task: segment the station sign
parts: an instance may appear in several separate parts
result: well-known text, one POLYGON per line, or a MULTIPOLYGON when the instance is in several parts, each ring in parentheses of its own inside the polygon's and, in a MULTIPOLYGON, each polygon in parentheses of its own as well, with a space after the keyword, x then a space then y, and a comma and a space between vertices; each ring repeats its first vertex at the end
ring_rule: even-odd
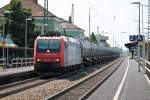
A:
POLYGON ((129 38, 130 41, 143 41, 144 39, 144 35, 130 35, 129 38))

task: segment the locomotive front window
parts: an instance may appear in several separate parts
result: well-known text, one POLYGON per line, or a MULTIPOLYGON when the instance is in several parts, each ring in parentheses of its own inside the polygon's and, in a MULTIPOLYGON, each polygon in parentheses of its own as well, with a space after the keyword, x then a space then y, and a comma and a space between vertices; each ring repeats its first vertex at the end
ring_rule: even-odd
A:
POLYGON ((38 40, 37 45, 37 51, 40 52, 46 52, 46 51, 48 48, 48 41, 46 40, 38 40))
POLYGON ((49 48, 50 52, 59 52, 60 50, 60 40, 55 40, 57 39, 53 40, 49 40, 49 48))
POLYGON ((47 40, 41 40, 43 39, 37 41, 37 51, 40 52, 47 52, 48 51, 52 53, 56 53, 60 51, 60 40, 55 39, 47 40))

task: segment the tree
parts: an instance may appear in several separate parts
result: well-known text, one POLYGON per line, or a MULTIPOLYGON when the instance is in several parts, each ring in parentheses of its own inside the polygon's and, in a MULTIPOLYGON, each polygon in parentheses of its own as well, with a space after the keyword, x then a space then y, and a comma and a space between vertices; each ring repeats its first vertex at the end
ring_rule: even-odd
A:
MULTIPOLYGON (((6 21, 5 28, 5 33, 9 33, 14 41, 18 46, 24 47, 25 41, 24 42, 25 38, 25 29, 26 19, 32 16, 31 9, 27 8, 22 8, 21 1, 19 0, 11 0, 10 4, 7 6, 5 10, 11 11, 11 13, 6 15, 5 16, 6 20, 4 21, 6 21)), ((32 37, 35 37, 36 34, 34 34, 34 20, 32 17, 32 21, 28 21, 28 33, 27 31, 28 35, 28 41, 27 41, 29 45, 27 46, 30 47, 33 45, 34 38, 32 37)))
POLYGON ((97 43, 98 43, 95 36, 93 32, 92 33, 90 37, 92 42, 97 43))

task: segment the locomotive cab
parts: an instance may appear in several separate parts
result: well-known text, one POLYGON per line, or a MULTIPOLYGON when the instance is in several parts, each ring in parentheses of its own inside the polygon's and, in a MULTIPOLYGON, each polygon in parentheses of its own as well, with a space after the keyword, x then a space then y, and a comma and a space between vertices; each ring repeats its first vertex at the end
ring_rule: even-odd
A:
POLYGON ((57 70, 59 67, 60 66, 64 65, 63 64, 63 59, 62 61, 63 55, 63 50, 64 42, 62 38, 63 37, 44 37, 46 36, 42 37, 40 36, 36 39, 34 47, 34 64, 35 64, 34 68, 36 72, 51 72, 51 70, 57 70))

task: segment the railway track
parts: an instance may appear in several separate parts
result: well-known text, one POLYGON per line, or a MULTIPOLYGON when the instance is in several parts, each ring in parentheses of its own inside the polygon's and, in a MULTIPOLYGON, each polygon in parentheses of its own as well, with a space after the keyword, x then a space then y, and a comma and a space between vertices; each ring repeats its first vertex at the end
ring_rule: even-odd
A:
POLYGON ((32 88, 43 84, 57 79, 64 78, 71 75, 75 73, 76 72, 71 72, 73 73, 64 74, 66 75, 55 77, 54 79, 54 76, 50 77, 52 79, 45 80, 40 78, 42 77, 38 76, 37 77, 24 80, 8 84, 0 86, 0 98, 2 98, 16 93, 21 91, 26 90, 30 88, 32 88))
POLYGON ((53 81, 57 79, 64 78, 71 75, 75 73, 76 72, 72 72, 72 73, 65 74, 62 76, 58 76, 54 77, 54 76, 49 79, 43 79, 39 76, 35 78, 29 79, 22 81, 14 83, 9 84, 2 86, 0 86, 0 98, 2 98, 16 93, 22 91, 27 90, 27 89, 35 87, 49 82, 53 81))
MULTIPOLYGON (((56 80, 60 79, 65 78, 67 79, 69 76, 69 79, 73 79, 74 75, 76 72, 71 72, 73 73, 64 74, 66 75, 60 76, 54 77, 54 76, 49 79, 41 79, 41 77, 38 77, 22 81, 14 83, 13 83, 6 85, 0 86, 0 98, 3 98, 10 95, 15 94, 22 91, 35 87, 39 86, 46 83, 51 82, 55 80, 56 80)), ((96 66, 98 65, 93 65, 96 66)))
POLYGON ((91 94, 102 84, 114 73, 124 60, 124 58, 122 58, 103 68, 94 73, 73 85, 53 95, 47 98, 47 100, 56 100, 54 99, 61 100, 83 100, 87 99, 90 94, 91 94))

